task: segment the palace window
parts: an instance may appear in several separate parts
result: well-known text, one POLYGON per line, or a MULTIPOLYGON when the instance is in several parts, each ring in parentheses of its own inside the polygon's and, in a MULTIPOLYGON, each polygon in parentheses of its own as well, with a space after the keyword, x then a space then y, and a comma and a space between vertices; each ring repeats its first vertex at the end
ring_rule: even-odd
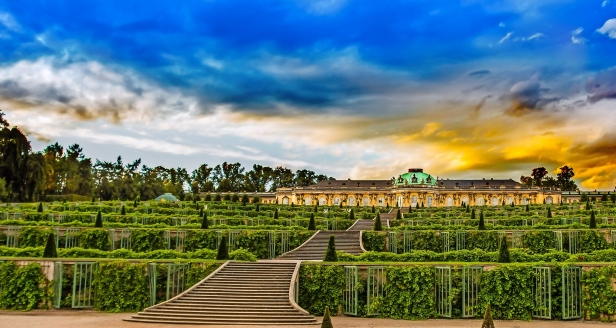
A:
POLYGON ((426 181, 429 185, 432 181, 432 180, 431 176, 428 176, 428 179, 427 177, 426 181))
POLYGON ((289 198, 285 196, 285 197, 282 198, 282 204, 284 205, 288 205, 289 203, 289 198))
POLYGON ((397 205, 398 207, 402 207, 403 205, 403 198, 402 196, 398 196, 397 201, 398 204, 397 205))
POLYGON ((553 203, 553 199, 552 196, 548 196, 547 198, 546 196, 546 204, 551 204, 553 203))
POLYGON ((522 205, 526 205, 529 204, 528 197, 523 197, 522 204, 522 205))
POLYGON ((378 200, 378 206, 382 206, 380 207, 384 206, 384 199, 381 197, 379 197, 378 200))
POLYGON ((339 205, 340 203, 340 199, 339 197, 335 197, 334 200, 334 205, 339 205))
POLYGON ((350 197, 348 200, 348 204, 349 206, 353 206, 355 205, 355 201, 354 197, 350 197))
POLYGON ((305 205, 309 206, 309 204, 310 206, 312 201, 311 197, 306 197, 305 200, 305 205))
POLYGON ((483 197, 478 197, 476 201, 476 205, 478 206, 482 206, 484 205, 484 201, 483 197))
POLYGON ((500 205, 498 203, 498 199, 497 197, 493 197, 492 200, 492 206, 496 206, 500 205))
POLYGON ((319 205, 326 205, 326 200, 323 196, 322 198, 319 198, 319 205))
POLYGON ((447 197, 446 202, 446 206, 450 207, 453 206, 453 198, 451 197, 447 197))
POLYGON ((413 207, 417 207, 417 196, 412 196, 411 200, 412 204, 413 207))
POLYGON ((370 201, 369 197, 364 197, 363 200, 363 204, 364 206, 368 206, 370 205, 370 201))
POLYGON ((469 205, 468 199, 469 198, 465 196, 464 197, 463 196, 461 200, 465 205, 469 205))
POLYGON ((507 199, 507 204, 509 205, 513 204, 514 201, 512 196, 509 196, 507 199))
POLYGON ((427 205, 428 207, 432 207, 432 203, 433 199, 432 196, 428 196, 427 199, 427 205))

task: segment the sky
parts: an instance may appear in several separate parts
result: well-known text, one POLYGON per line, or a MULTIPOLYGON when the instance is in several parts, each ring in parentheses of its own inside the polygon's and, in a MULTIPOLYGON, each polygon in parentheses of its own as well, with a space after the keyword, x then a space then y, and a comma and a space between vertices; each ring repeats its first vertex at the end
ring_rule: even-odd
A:
POLYGON ((581 189, 615 189, 616 177, 616 0, 464 0, 460 1, 284 0, 88 1, 0 0, 0 107, 10 122, 28 134, 34 150, 43 150, 49 143, 80 144, 88 157, 112 161, 120 154, 127 163, 140 157, 147 166, 184 167, 191 170, 204 163, 240 162, 247 167, 258 164, 311 170, 341 179, 388 179, 416 166, 440 178, 514 178, 530 174, 533 167, 544 166, 554 175, 562 165, 572 166, 581 189))

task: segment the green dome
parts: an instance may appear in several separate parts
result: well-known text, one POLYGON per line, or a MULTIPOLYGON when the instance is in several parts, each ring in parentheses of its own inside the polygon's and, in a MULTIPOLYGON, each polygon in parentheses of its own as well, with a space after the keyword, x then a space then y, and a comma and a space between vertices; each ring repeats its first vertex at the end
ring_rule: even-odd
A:
POLYGON ((175 196, 170 193, 166 193, 164 194, 159 196, 155 199, 156 201, 165 202, 177 202, 178 200, 175 196))
POLYGON ((427 185, 436 186, 436 178, 430 175, 431 174, 424 173, 422 169, 409 169, 409 172, 402 174, 397 178, 395 180, 395 186, 414 185, 427 185))

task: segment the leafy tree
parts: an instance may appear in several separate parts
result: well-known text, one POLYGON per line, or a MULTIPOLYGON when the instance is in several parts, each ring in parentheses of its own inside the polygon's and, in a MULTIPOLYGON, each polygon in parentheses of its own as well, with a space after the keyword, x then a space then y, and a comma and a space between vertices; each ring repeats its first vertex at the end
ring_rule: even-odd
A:
POLYGON ((242 205, 245 206, 246 206, 246 205, 249 201, 249 197, 245 194, 243 194, 242 199, 242 205))
POLYGON ((539 168, 534 168, 532 171, 531 176, 533 179, 534 185, 538 186, 542 186, 542 181, 544 177, 548 174, 548 171, 544 168, 546 167, 537 167, 539 168))
POLYGON ((610 197, 610 199, 612 203, 616 203, 616 194, 611 194, 610 197))
POLYGON ((228 260, 229 256, 227 244, 227 236, 223 235, 219 244, 218 251, 216 259, 219 260, 228 260))
POLYGON ((258 196, 254 196, 251 202, 254 204, 259 204, 261 201, 260 197, 258 196))
POLYGON ((51 232, 48 236, 45 248, 43 254, 43 258, 56 258, 58 257, 57 253, 55 240, 53 232, 52 234, 51 232))
POLYGON ((221 196, 220 194, 216 194, 214 198, 214 201, 219 202, 222 200, 221 196))
POLYGON ((509 263, 511 262, 510 258, 510 254, 506 236, 503 236, 500 243, 499 252, 498 263, 509 263))
POLYGON ((560 185, 561 190, 564 191, 573 191, 577 189, 577 186, 574 181, 570 180, 575 176, 574 170, 573 168, 566 165, 559 168, 560 172, 558 173, 557 174, 557 180, 560 185))
POLYGON ((336 251, 335 242, 335 237, 334 235, 330 235, 326 253, 324 259, 325 262, 335 262, 338 260, 336 251))
POLYGON ((103 226, 102 218, 102 214, 101 211, 98 211, 96 218, 96 219, 94 227, 97 228, 102 228, 103 226))
MULTIPOLYGON (((325 309, 324 315, 322 321, 321 328, 333 328, 332 321, 331 323, 330 311, 328 306, 326 306, 325 309)), ((489 327, 492 328, 494 327, 489 327)))
POLYGON ((205 211, 202 216, 202 220, 201 229, 207 229, 209 228, 209 224, 207 214, 205 211))
POLYGON ((484 320, 482 324, 481 328, 495 328, 495 326, 492 317, 490 308, 490 304, 488 302, 484 316, 484 320))
POLYGON ((596 217, 595 219, 595 214, 594 210, 592 210, 590 216, 589 228, 591 229, 595 229, 597 228, 596 217))
POLYGON ((476 219, 475 209, 473 208, 471 212, 471 219, 474 220, 476 219))
POLYGON ((231 201, 235 203, 239 202, 240 199, 238 195, 237 194, 233 194, 231 197, 231 201))
POLYGON ((480 213, 480 215, 478 229, 479 230, 486 230, 485 225, 484 217, 483 212, 482 210, 480 213))
POLYGON ((373 231, 382 231, 382 225, 380 215, 381 214, 377 212, 375 221, 373 229, 373 231))
POLYGON ((308 230, 316 230, 316 224, 314 214, 315 213, 311 213, 308 228, 308 230))
POLYGON ((520 183, 530 188, 533 184, 533 178, 530 176, 521 176, 520 179, 520 183))
POLYGON ((580 202, 587 202, 589 201, 588 196, 586 193, 582 193, 580 197, 580 202))

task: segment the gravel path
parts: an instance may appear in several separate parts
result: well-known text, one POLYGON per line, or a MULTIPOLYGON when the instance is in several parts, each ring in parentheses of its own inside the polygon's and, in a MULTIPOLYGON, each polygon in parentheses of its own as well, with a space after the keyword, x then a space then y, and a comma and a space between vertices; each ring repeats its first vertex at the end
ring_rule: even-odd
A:
MULTIPOLYGON (((0 311, 0 327, 21 328, 36 328, 40 327, 51 328, 84 328, 88 327, 107 328, 170 328, 175 326, 125 322, 121 319, 130 317, 130 313, 102 313, 94 311, 56 311, 40 311, 20 312, 0 311)), ((423 328, 442 328, 446 327, 459 328, 481 328, 481 320, 453 320, 435 319, 423 321, 411 321, 387 319, 359 318, 339 316, 332 318, 333 326, 337 328, 400 328, 404 327, 423 328)), ((591 328, 616 327, 616 324, 579 321, 545 321, 537 320, 532 322, 514 321, 495 321, 496 328, 591 328)), ((234 326, 226 325, 217 327, 234 328, 259 327, 264 328, 277 328, 288 327, 292 328, 319 327, 315 326, 234 326)), ((178 325, 182 328, 199 327, 215 327, 209 326, 178 325)))

